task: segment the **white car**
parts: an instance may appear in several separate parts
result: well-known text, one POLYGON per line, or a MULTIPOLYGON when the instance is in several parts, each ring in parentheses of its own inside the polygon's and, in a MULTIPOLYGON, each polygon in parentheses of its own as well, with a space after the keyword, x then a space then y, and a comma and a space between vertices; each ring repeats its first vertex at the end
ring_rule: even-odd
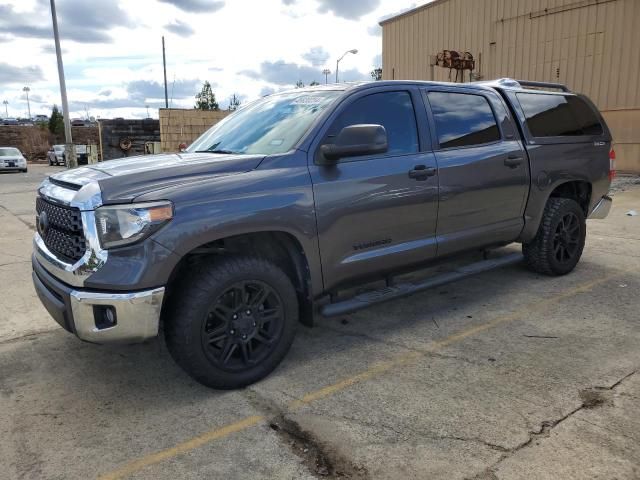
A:
POLYGON ((27 164, 26 160, 21 152, 17 148, 9 147, 0 147, 0 171, 9 170, 27 172, 27 164))
POLYGON ((55 145, 47 152, 47 158, 50 166, 53 165, 65 165, 66 161, 65 156, 65 145, 55 145))

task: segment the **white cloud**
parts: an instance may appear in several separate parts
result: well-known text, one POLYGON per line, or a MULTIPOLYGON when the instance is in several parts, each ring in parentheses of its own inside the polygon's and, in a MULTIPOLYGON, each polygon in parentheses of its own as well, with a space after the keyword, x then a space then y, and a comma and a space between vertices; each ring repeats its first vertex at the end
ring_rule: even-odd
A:
MULTIPOLYGON (((152 114, 157 118, 157 106, 164 103, 161 38, 164 34, 166 42, 168 90, 173 106, 193 107, 195 95, 205 79, 216 85, 214 91, 222 106, 234 92, 246 102, 270 92, 282 90, 300 80, 306 83, 325 80, 321 70, 327 66, 333 73, 336 59, 349 49, 358 48, 358 55, 347 55, 340 63, 341 80, 368 78, 375 58, 381 53, 381 38, 370 34, 370 29, 382 16, 414 3, 408 0, 374 0, 347 2, 332 0, 142 0, 102 0, 98 9, 85 0, 57 0, 68 94, 73 118, 84 116, 87 109, 92 116, 146 116, 145 103, 152 105, 152 114)), ((7 15, 2 17, 0 81, 0 100, 9 100, 9 116, 26 115, 26 102, 21 98, 23 85, 27 84, 43 103, 31 103, 32 114, 49 113, 52 103, 60 104, 57 68, 51 35, 50 3, 45 0, 3 0, 0 9, 11 14, 15 29, 6 28, 7 15)))

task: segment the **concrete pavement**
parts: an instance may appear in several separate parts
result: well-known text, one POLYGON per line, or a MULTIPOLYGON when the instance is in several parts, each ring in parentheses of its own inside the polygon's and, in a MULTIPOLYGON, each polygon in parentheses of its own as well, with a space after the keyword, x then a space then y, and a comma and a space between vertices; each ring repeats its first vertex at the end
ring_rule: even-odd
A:
POLYGON ((603 221, 589 221, 587 248, 575 272, 560 279, 538 276, 518 264, 357 313, 322 322, 314 329, 301 328, 288 358, 269 378, 242 391, 216 392, 196 384, 172 363, 161 339, 135 346, 109 347, 84 344, 60 329, 39 304, 30 282, 30 259, 35 185, 54 167, 35 167, 28 174, 0 175, 0 343, 0 478, 372 478, 514 479, 519 478, 640 478, 640 311, 640 218, 624 215, 630 209, 640 210, 640 185, 632 178, 619 183, 610 217, 603 221))

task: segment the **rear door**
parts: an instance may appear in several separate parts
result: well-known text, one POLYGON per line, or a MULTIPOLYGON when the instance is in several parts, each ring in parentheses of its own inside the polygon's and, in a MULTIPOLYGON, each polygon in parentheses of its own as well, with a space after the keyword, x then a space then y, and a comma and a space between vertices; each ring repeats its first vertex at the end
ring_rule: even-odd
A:
POLYGON ((431 151, 425 108, 418 89, 411 86, 371 88, 354 93, 341 104, 328 120, 312 146, 310 153, 310 171, 312 178, 321 256, 326 290, 356 278, 377 279, 385 272, 433 258, 436 253, 437 182, 435 157, 431 151), (320 146, 331 141, 345 126, 364 123, 384 125, 388 136, 389 150, 383 154, 341 159, 337 165, 318 165, 314 161, 320 146))
POLYGON ((529 186, 529 174, 527 158, 510 116, 501 98, 495 92, 475 89, 436 87, 423 90, 434 130, 435 155, 438 164, 439 192, 439 207, 437 233, 438 257, 467 249, 514 241, 518 236, 523 226, 523 213, 529 186))

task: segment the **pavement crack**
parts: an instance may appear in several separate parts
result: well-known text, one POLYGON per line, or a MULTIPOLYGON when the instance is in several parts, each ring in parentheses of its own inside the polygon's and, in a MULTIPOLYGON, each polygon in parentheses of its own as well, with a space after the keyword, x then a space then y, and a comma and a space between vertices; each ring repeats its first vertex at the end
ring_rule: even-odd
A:
POLYGON ((350 478, 367 480, 369 476, 367 469, 362 465, 357 465, 348 459, 335 448, 320 441, 314 433, 301 427, 290 415, 286 410, 273 401, 265 397, 249 386, 244 392, 247 399, 253 406, 263 413, 267 420, 268 425, 291 451, 295 455, 300 458, 310 474, 317 478, 336 479, 350 478))
POLYGON ((41 330, 33 332, 28 333, 17 337, 13 337, 5 339, 0 339, 0 345, 3 345, 27 340, 31 340, 32 338, 42 334, 48 334, 53 333, 58 331, 58 329, 50 329, 46 330, 41 330))
POLYGON ((635 370, 624 376, 608 387, 594 387, 589 389, 581 390, 579 393, 581 400, 581 404, 561 417, 553 420, 548 420, 541 422, 538 429, 529 432, 529 438, 525 441, 515 447, 506 450, 500 458, 493 464, 473 477, 469 477, 469 480, 478 480, 490 478, 497 478, 495 471, 500 463, 535 443, 538 439, 548 437, 553 429, 582 410, 595 408, 608 403, 606 398, 594 396, 592 392, 603 391, 612 391, 626 380, 635 374, 638 370, 635 370))
POLYGON ((5 211, 26 226, 31 230, 34 231, 36 230, 35 225, 31 224, 31 223, 26 221, 14 213, 6 207, 0 204, 0 209, 4 210, 5 211))

